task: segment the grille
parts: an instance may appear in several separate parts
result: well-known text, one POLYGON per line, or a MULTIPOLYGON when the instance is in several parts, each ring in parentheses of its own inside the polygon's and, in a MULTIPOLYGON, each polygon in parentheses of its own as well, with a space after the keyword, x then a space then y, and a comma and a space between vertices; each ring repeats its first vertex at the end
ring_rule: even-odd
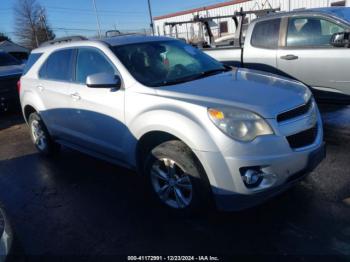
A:
POLYGON ((277 116, 277 120, 278 122, 282 122, 305 114, 309 111, 312 106, 312 99, 310 99, 307 103, 303 105, 289 111, 282 113, 277 116))
POLYGON ((317 123, 316 126, 312 128, 293 135, 287 137, 290 147, 294 149, 303 147, 307 146, 311 144, 316 140, 318 128, 317 130, 317 123))

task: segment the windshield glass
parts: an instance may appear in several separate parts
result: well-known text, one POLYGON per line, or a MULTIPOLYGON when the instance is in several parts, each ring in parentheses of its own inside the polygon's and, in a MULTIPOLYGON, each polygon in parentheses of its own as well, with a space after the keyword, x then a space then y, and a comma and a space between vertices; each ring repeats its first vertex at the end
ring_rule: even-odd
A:
POLYGON ((327 10, 329 13, 349 22, 350 24, 350 8, 333 8, 335 9, 331 9, 327 10))
POLYGON ((114 46, 112 50, 136 80, 145 85, 154 87, 175 84, 190 81, 228 70, 223 65, 196 48, 179 41, 159 41, 133 44, 118 46, 114 46))
POLYGON ((0 52, 0 66, 5 66, 16 65, 20 65, 21 63, 16 59, 12 56, 4 52, 0 52))

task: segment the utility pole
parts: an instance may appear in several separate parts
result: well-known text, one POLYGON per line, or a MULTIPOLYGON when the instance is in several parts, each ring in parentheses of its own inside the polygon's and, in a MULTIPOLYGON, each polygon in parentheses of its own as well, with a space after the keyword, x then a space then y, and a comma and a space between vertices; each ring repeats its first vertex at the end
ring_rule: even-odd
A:
POLYGON ((148 0, 148 5, 150 20, 150 25, 152 32, 153 37, 155 33, 154 30, 154 26, 152 13, 151 9, 151 5, 150 0, 148 0))
POLYGON ((49 36, 46 24, 46 18, 44 13, 44 9, 42 8, 40 12, 39 20, 40 20, 42 28, 44 29, 46 34, 47 40, 47 41, 51 40, 49 38, 49 36))
POLYGON ((95 12, 97 24, 99 37, 100 39, 102 35, 101 31, 100 22, 96 6, 95 0, 93 0, 93 4, 95 12))

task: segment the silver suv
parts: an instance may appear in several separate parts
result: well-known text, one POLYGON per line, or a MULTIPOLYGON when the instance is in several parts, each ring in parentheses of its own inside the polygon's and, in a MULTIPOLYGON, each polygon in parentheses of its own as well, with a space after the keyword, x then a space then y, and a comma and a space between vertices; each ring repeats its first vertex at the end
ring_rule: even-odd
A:
POLYGON ((24 116, 30 128, 32 140, 40 152, 48 155, 57 152, 64 145, 102 159, 136 170, 148 179, 153 196, 167 206, 182 212, 192 211, 215 204, 218 209, 237 210, 257 204, 288 188, 318 165, 325 155, 322 124, 317 106, 309 90, 299 82, 257 71, 226 67, 201 51, 180 41, 163 37, 131 36, 119 36, 102 40, 85 40, 62 43, 53 42, 32 52, 25 72, 20 81, 20 98, 24 116))

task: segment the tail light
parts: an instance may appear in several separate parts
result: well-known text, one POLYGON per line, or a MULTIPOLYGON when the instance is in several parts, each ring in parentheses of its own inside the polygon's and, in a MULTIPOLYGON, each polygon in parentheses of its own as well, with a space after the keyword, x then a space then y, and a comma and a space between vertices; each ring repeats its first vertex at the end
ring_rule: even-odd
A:
POLYGON ((17 90, 19 94, 21 90, 21 79, 19 79, 17 83, 17 90))

